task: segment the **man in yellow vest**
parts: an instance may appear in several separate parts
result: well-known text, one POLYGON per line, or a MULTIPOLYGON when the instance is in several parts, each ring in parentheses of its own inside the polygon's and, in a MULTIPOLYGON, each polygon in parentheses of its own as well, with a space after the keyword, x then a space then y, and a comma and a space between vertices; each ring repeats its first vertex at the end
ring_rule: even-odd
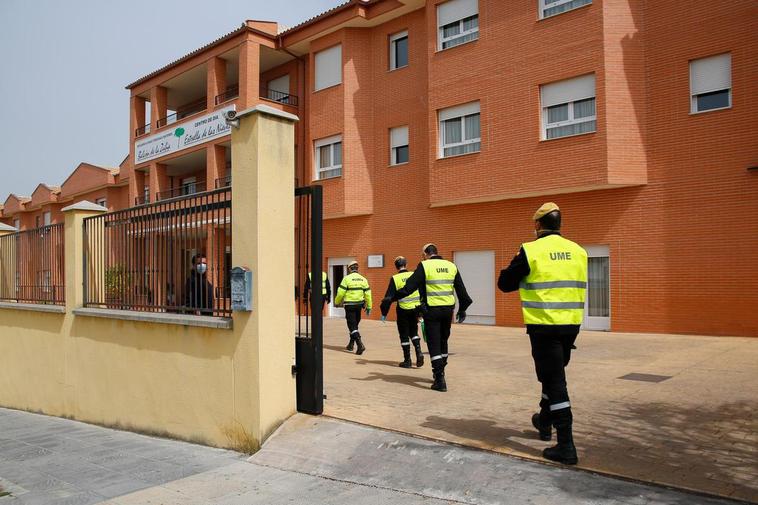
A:
MULTIPOLYGON (((407 297, 397 301, 396 314, 396 321, 404 357, 399 366, 405 368, 412 368, 410 347, 412 344, 415 350, 417 368, 423 366, 424 359, 418 334, 418 308, 420 304, 420 293, 416 291, 407 297)), ((391 277, 387 290, 381 304, 382 322, 386 319, 396 291, 404 287, 408 278, 413 274, 407 270, 407 261, 405 257, 399 256, 393 260, 398 273, 391 277)))
POLYGON ((422 248, 423 260, 406 282, 405 286, 394 293, 393 300, 399 300, 411 296, 415 291, 419 291, 421 304, 419 308, 424 320, 428 346, 434 379, 431 389, 442 392, 447 391, 445 370, 448 360, 448 340, 450 336, 456 294, 459 302, 457 322, 462 323, 466 316, 466 310, 472 303, 455 264, 441 257, 435 244, 429 243, 422 248))
POLYGON ((556 427, 558 444, 542 451, 545 458, 566 464, 576 464, 578 460, 572 434, 572 415, 567 388, 565 372, 582 322, 587 282, 587 253, 581 246, 560 236, 561 212, 556 203, 548 202, 541 206, 534 215, 536 240, 525 243, 507 268, 501 271, 498 282, 499 289, 507 293, 519 289, 523 316, 530 339, 537 377, 542 386, 542 398, 540 402, 540 412, 532 416, 532 423, 538 431, 541 440, 548 441, 552 438, 552 426, 556 427))
MULTIPOLYGON (((321 285, 322 293, 322 311, 324 306, 324 305, 330 303, 331 295, 331 288, 329 280, 326 272, 322 272, 322 287, 321 285)), ((305 292, 305 304, 308 305, 312 297, 312 274, 313 273, 309 272, 305 282, 304 290, 305 292)))
POLYGON ((368 282, 358 271, 359 267, 357 261, 352 261, 347 268, 349 274, 343 278, 338 288, 335 300, 335 304, 344 306, 350 339, 346 349, 352 352, 354 344, 357 345, 356 355, 362 355, 366 348, 362 342, 358 327, 361 319, 361 311, 365 309, 366 315, 370 315, 372 307, 372 297, 370 287, 368 282))

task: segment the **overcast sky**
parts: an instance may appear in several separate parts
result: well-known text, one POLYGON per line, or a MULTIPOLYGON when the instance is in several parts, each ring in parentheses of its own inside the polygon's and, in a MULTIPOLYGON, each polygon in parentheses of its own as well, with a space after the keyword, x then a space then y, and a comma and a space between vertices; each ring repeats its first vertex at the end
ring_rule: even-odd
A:
POLYGON ((0 204, 11 193, 29 196, 40 182, 59 186, 81 161, 115 168, 128 153, 129 125, 129 94, 123 87, 139 78, 237 28, 246 19, 270 20, 292 26, 341 3, 343 0, 134 0, 124 3, 98 0, 0 0, 0 99, 4 119, 0 126, 0 204))

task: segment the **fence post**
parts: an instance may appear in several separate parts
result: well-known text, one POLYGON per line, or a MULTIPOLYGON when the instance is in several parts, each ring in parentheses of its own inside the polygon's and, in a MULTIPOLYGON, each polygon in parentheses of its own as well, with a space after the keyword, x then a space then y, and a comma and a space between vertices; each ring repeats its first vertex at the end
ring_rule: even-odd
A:
POLYGON ((253 276, 253 311, 234 313, 234 329, 241 340, 235 352, 235 417, 248 428, 257 443, 261 443, 277 426, 296 411, 296 390, 292 369, 295 353, 295 312, 294 285, 295 256, 294 225, 295 214, 294 201, 294 124, 298 117, 264 105, 259 105, 237 114, 238 126, 232 127, 232 257, 234 265, 250 268, 253 276))
MULTIPOLYGON (((9 297, 10 293, 15 293, 16 262, 15 255, 15 247, 6 247, 0 247, 0 297, 9 297)), ((0 223, 0 237, 18 232, 15 227, 0 223)))
POLYGON ((64 250, 65 292, 65 303, 66 311, 70 312, 74 309, 82 306, 84 301, 84 251, 83 222, 84 218, 108 212, 105 207, 86 201, 81 201, 62 209, 64 216, 64 238, 65 246, 64 250))

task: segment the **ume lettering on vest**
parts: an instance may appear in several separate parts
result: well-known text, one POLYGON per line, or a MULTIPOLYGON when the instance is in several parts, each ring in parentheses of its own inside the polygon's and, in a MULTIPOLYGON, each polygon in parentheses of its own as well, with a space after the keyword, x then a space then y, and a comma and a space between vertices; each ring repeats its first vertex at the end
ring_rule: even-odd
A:
POLYGON ((437 273, 448 273, 448 268, 444 267, 445 268, 438 268, 436 269, 437 273))
POLYGON ((566 251, 568 252, 550 252, 550 259, 553 260, 571 260, 571 252, 566 251))

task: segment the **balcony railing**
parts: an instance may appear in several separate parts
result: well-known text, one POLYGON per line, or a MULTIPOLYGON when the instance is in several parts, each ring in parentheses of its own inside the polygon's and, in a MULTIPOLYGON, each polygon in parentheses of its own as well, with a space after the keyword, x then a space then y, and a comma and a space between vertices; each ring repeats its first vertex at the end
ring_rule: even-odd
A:
POLYGON ((156 124, 158 128, 171 124, 191 115, 202 111, 207 108, 207 100, 204 96, 203 98, 182 106, 174 113, 163 118, 158 119, 156 124))
POLYGON ((144 205, 150 203, 150 196, 148 195, 143 195, 135 198, 135 205, 138 206, 144 205))
POLYGON ((287 105, 298 106, 298 98, 297 96, 271 89, 264 89, 261 94, 261 97, 287 105))
POLYGON ((197 193, 203 192, 206 190, 206 186, 205 182, 201 182, 197 183, 190 183, 181 185, 181 186, 164 191, 158 192, 156 195, 157 200, 160 201, 183 196, 191 195, 197 193))
POLYGON ((224 177, 215 180, 215 187, 216 189, 223 188, 231 186, 231 174, 229 174, 224 177))
POLYGON ((0 274, 0 301, 10 301, 18 303, 50 304, 63 305, 65 299, 64 224, 56 224, 10 234, 0 237, 0 263, 2 267, 0 274))
POLYGON ((234 85, 227 88, 224 92, 220 94, 215 97, 215 104, 217 105, 230 100, 237 98, 239 95, 239 85, 234 85))
POLYGON ((231 317, 230 280, 232 263, 231 252, 231 189, 225 188, 186 196, 90 217, 84 220, 84 303, 86 307, 224 317, 231 317), (199 260, 207 266, 203 272, 192 267, 199 260))
POLYGON ((135 131, 135 136, 139 137, 140 136, 149 133, 151 129, 151 127, 150 123, 149 123, 137 128, 135 131))

